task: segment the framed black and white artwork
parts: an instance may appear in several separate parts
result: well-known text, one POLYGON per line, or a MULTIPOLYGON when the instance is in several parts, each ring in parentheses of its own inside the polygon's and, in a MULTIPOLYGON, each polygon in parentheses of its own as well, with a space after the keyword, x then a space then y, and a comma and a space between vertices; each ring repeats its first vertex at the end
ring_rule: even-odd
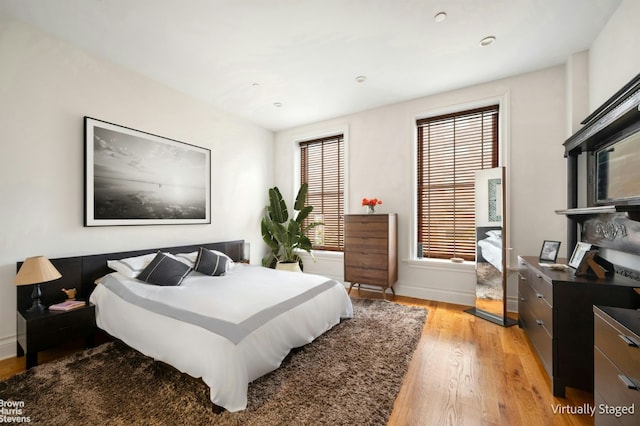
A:
POLYGON ((211 150, 144 132, 85 116, 85 226, 185 224, 211 224, 211 150))

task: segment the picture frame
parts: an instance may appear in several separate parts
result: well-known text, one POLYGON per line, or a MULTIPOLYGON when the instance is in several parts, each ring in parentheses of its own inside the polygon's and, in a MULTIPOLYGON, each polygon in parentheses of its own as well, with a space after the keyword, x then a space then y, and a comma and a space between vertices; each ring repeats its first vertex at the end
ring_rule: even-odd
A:
POLYGON ((503 209, 502 202, 502 178, 494 178, 492 179, 488 179, 488 218, 489 222, 502 222, 502 213, 503 209))
POLYGON ((571 257, 568 263, 568 266, 574 269, 580 269, 581 265, 585 259, 585 254, 590 251, 593 245, 586 243, 582 242, 578 242, 575 247, 571 257))
POLYGON ((540 262, 548 262, 555 263, 558 255, 561 243, 560 241, 544 240, 539 257, 540 262))
POLYGON ((201 224, 211 224, 211 151, 208 149, 85 116, 84 121, 84 207, 84 226, 156 225, 201 224))

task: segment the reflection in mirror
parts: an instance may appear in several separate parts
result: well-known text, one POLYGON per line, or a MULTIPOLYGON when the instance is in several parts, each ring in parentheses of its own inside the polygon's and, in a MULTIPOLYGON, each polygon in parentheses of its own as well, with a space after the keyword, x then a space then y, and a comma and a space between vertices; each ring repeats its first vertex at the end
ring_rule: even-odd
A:
POLYGON ((475 184, 476 257, 476 292, 475 307, 466 311, 480 317, 504 326, 513 326, 516 322, 506 316, 506 260, 504 243, 506 239, 505 234, 506 213, 505 186, 505 171, 503 167, 476 171, 475 184))
POLYGON ((600 203, 627 200, 640 197, 640 130, 624 139, 596 152, 596 201, 600 203))

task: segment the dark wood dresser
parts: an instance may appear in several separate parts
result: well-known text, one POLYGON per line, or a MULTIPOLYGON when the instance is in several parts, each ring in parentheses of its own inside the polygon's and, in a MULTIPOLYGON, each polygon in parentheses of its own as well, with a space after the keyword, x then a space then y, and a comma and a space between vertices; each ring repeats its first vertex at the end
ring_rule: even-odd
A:
POLYGON ((632 425, 638 425, 638 420, 635 410, 640 409, 640 312, 636 310, 601 306, 594 306, 594 373, 595 377, 594 388, 595 421, 597 425, 632 425))
POLYGON ((393 287, 398 278, 397 255, 397 214, 353 214, 345 215, 344 280, 350 283, 349 293, 354 285, 366 284, 381 287, 384 297, 388 288, 395 295, 393 287))
MULTIPOLYGON (((551 378, 553 396, 565 397, 565 385, 593 392, 594 371, 593 367, 594 349, 594 332, 593 305, 602 305, 626 308, 636 308, 640 306, 640 299, 632 288, 639 285, 637 281, 617 275, 600 280, 586 276, 575 277, 572 270, 556 271, 539 265, 538 257, 521 255, 518 259, 519 315, 519 324, 535 349, 545 369, 551 378)), ((566 263, 566 259, 558 259, 558 263, 566 263)))

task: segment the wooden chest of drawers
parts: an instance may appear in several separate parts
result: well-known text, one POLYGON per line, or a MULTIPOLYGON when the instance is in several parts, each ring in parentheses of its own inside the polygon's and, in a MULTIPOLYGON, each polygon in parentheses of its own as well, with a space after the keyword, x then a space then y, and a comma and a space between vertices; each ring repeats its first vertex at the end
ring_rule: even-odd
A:
POLYGON ((638 424, 635 410, 640 410, 640 314, 637 310, 608 307, 594 306, 594 397, 596 420, 597 425, 638 424))
POLYGON ((365 214, 363 215, 345 215, 344 277, 345 281, 351 283, 349 290, 355 285, 365 284, 381 287, 384 296, 388 287, 395 296, 393 286, 397 280, 397 214, 365 214))

